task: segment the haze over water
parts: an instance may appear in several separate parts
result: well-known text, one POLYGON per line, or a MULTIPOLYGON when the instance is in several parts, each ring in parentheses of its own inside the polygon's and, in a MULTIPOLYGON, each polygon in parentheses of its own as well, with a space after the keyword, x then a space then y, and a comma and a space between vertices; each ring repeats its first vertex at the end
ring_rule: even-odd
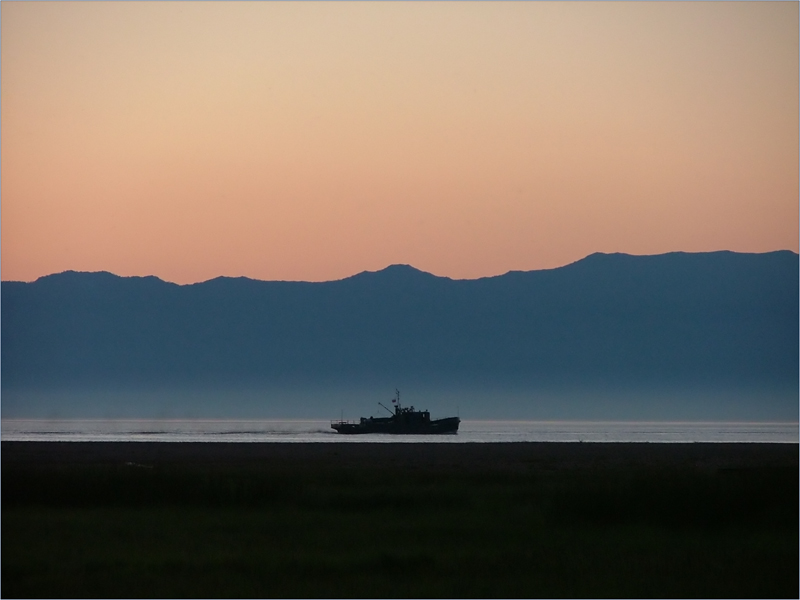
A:
POLYGON ((636 422, 542 421, 462 421, 458 433, 454 435, 339 435, 330 428, 330 422, 321 420, 5 420, 2 420, 2 440, 9 441, 200 442, 291 443, 430 443, 547 442, 630 442, 675 443, 710 442, 747 442, 798 443, 798 423, 636 422))

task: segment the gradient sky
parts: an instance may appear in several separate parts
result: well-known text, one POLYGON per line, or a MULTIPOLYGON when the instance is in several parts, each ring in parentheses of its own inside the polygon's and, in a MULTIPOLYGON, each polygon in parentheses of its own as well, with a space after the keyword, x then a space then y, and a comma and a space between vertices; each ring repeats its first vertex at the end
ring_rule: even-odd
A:
POLYGON ((182 284, 225 275, 262 279, 331 280, 401 262, 443 276, 469 278, 564 265, 596 251, 641 254, 729 249, 746 253, 798 248, 798 4, 794 2, 456 3, 2 2, 2 280, 27 280, 67 269, 156 276, 182 284))

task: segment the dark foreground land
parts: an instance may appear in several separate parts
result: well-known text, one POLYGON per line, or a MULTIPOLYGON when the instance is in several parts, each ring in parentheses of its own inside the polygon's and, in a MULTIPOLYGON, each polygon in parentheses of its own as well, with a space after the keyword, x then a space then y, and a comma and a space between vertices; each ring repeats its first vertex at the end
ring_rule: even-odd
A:
POLYGON ((798 598, 798 444, 254 444, 64 443, 2 442, 2 597, 787 597, 798 598))

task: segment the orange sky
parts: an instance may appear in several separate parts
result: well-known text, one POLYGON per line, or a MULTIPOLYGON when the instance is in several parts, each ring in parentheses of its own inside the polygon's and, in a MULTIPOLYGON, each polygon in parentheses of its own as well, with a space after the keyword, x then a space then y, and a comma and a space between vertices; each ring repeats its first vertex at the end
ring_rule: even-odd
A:
POLYGON ((596 251, 652 254, 673 251, 798 249, 798 6, 797 2, 443 3, 2 2, 2 280, 28 280, 67 269, 156 276, 182 284, 224 275, 263 279, 330 280, 403 262, 442 276, 469 278, 564 265, 596 251))

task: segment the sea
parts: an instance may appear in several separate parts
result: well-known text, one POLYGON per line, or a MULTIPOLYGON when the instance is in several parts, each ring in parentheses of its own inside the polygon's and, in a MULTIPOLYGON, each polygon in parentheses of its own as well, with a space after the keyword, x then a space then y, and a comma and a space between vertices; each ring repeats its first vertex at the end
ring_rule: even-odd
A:
POLYGON ((462 420, 458 433, 446 435, 393 435, 381 434, 343 435, 331 430, 329 420, 231 420, 185 419, 59 420, 1 419, 0 439, 4 441, 145 442, 204 442, 215 443, 234 442, 257 443, 271 442, 290 443, 385 443, 392 442, 415 443, 570 442, 622 442, 689 443, 705 442, 798 443, 799 431, 797 422, 641 422, 575 421, 494 421, 462 420))

